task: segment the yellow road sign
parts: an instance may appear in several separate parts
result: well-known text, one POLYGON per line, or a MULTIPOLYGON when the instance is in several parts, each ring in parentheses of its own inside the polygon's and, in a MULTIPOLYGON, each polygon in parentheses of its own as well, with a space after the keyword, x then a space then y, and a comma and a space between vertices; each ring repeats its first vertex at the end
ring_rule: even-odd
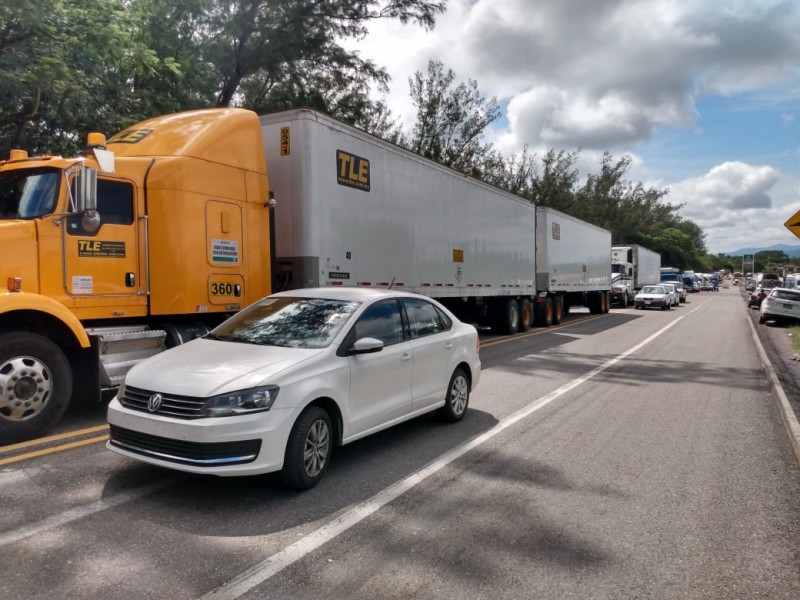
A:
POLYGON ((800 211, 798 211, 784 223, 785 227, 791 231, 796 237, 800 238, 800 211))

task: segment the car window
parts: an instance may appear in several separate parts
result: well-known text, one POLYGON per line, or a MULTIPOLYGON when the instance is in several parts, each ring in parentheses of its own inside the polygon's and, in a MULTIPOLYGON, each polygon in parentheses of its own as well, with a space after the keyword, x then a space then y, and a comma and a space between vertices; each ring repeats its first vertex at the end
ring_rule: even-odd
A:
POLYGON ((328 346, 360 304, 356 302, 336 299, 292 297, 266 297, 233 316, 212 331, 209 337, 226 341, 233 341, 264 345, 304 348, 322 348, 328 346))
POLYGON ((409 321, 410 331, 412 338, 417 338, 445 331, 453 323, 447 323, 449 319, 443 321, 442 315, 432 303, 422 299, 412 298, 405 298, 403 301, 409 321))
POLYGON ((392 299, 378 302, 367 308, 355 324, 355 340, 367 337, 377 339, 383 342, 385 346, 403 341, 403 333, 401 313, 396 300, 392 299))
POLYGON ((771 296, 776 299, 784 300, 788 300, 800 302, 800 292, 796 292, 787 290, 774 290, 771 296))

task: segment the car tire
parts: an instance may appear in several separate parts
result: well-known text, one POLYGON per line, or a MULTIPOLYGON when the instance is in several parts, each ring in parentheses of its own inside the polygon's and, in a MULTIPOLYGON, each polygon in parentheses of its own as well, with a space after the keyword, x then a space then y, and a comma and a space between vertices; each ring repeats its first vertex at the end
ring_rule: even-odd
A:
POLYGON ((470 381, 465 371, 460 367, 455 369, 449 382, 445 401, 445 405, 437 410, 438 417, 445 422, 452 423, 460 421, 464 416, 468 408, 470 391, 470 381))
POLYGON ((306 490, 317 484, 322 478, 329 465, 333 443, 333 430, 329 413, 317 406, 311 406, 304 410, 293 426, 287 445, 281 477, 286 486, 300 490, 306 490))
POLYGON ((4 390, 0 404, 0 438, 5 443, 13 443, 30 439, 51 427, 60 420, 68 406, 72 395, 73 381, 69 361, 59 347, 48 338, 34 333, 22 332, 13 332, 0 335, 0 385, 4 390))
POLYGON ((771 318, 768 314, 764 314, 759 316, 759 324, 763 324, 766 323, 767 320, 771 318))

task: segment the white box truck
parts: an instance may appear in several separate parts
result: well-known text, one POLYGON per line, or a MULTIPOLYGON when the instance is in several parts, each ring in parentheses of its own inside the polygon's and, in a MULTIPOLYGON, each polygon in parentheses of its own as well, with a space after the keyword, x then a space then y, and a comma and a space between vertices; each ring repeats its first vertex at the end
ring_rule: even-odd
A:
POLYGON ((610 305, 611 277, 610 257, 611 247, 611 232, 550 208, 537 207, 536 263, 537 307, 537 321, 545 325, 560 322, 562 314, 568 314, 573 306, 587 306, 592 314, 607 313, 610 305), (550 309, 553 314, 551 319, 545 315, 550 309))
POLYGON ((529 202, 419 156, 400 147, 314 111, 300 109, 261 116, 270 187, 276 198, 275 248, 277 280, 274 289, 340 285, 397 288, 437 298, 463 318, 491 326, 495 331, 508 334, 530 327, 533 315, 531 301, 535 295, 535 206, 529 202))
POLYGON ((644 286, 658 284, 661 280, 661 254, 636 244, 612 246, 612 303, 625 307, 632 303, 635 295, 644 286))

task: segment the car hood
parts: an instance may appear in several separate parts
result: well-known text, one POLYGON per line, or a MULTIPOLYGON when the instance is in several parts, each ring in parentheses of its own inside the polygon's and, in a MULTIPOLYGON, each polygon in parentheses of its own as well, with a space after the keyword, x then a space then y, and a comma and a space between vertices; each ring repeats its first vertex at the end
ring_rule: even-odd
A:
POLYGON ((140 363, 130 370, 124 384, 147 390, 186 396, 207 397, 222 393, 249 388, 270 383, 269 379, 281 372, 321 354, 326 349, 308 349, 266 346, 242 343, 202 339, 198 339, 158 354, 140 363))

